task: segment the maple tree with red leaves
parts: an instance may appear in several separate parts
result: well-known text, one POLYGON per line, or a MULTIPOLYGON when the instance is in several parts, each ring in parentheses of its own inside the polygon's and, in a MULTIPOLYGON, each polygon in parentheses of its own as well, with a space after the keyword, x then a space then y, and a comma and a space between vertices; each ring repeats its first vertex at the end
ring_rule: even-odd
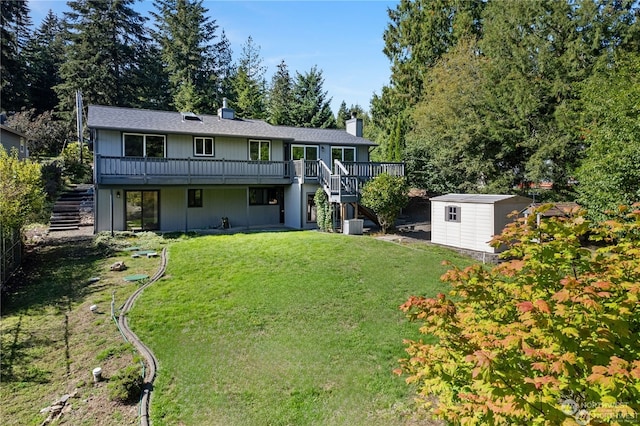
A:
MULTIPOLYGON (((421 322, 420 332, 430 337, 419 341, 406 340, 408 358, 400 360, 401 366, 395 373, 406 375, 406 381, 416 385, 423 404, 436 415, 454 424, 615 425, 640 420, 640 232, 640 205, 620 208, 614 219, 595 224, 586 220, 584 211, 576 210, 566 217, 544 219, 538 227, 535 213, 511 224, 491 243, 508 245, 503 262, 492 267, 474 265, 464 269, 453 267, 441 278, 453 286, 449 298, 442 294, 435 298, 411 297, 401 308, 411 320, 421 322)), ((537 211, 542 212, 551 206, 543 206, 537 211)))

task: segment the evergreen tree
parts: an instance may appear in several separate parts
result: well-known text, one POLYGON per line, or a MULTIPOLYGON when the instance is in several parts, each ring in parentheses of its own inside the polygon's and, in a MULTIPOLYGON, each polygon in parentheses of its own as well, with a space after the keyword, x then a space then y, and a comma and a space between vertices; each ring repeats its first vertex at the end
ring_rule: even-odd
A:
POLYGON ((603 60, 594 73, 581 87, 583 114, 581 121, 583 130, 581 139, 587 146, 586 155, 576 174, 578 189, 578 202, 587 209, 589 216, 599 220, 607 218, 606 211, 616 211, 619 205, 629 205, 640 202, 640 53, 620 52, 616 56, 613 64, 603 60))
POLYGON ((351 119, 351 112, 347 109, 346 102, 343 100, 340 105, 338 111, 336 115, 336 127, 339 129, 345 129, 347 120, 351 119))
POLYGON ((215 59, 215 73, 211 77, 213 82, 212 101, 215 109, 221 106, 224 98, 233 98, 233 77, 237 71, 232 60, 232 52, 228 38, 223 30, 219 41, 214 45, 215 59))
POLYGON ((146 39, 144 25, 145 19, 132 8, 134 0, 76 0, 67 2, 72 12, 65 13, 68 44, 65 46, 66 60, 59 69, 62 83, 54 87, 60 100, 59 109, 66 112, 74 111, 76 89, 82 92, 85 103, 121 106, 130 106, 135 104, 137 91, 135 86, 138 82, 134 71, 139 67, 139 59, 137 55, 146 39))
POLYGON ((211 95, 216 92, 215 87, 216 67, 218 63, 215 43, 217 26, 216 21, 205 15, 209 11, 202 6, 203 0, 156 0, 155 5, 158 11, 150 13, 155 19, 157 28, 152 34, 160 47, 162 57, 169 79, 172 102, 176 109, 184 111, 188 110, 199 113, 212 113, 217 107, 213 103, 211 95))
POLYGON ((292 97, 293 83, 286 64, 284 60, 282 60, 272 78, 269 92, 267 109, 268 113, 268 122, 274 125, 282 125, 289 126, 293 125, 291 116, 292 110, 292 97))
POLYGON ((161 58, 161 51, 158 45, 151 41, 138 52, 139 64, 139 69, 136 70, 135 77, 138 81, 135 101, 133 106, 140 108, 160 110, 169 110, 173 102, 170 85, 169 78, 161 58))
POLYGON ((260 119, 265 118, 267 114, 266 107, 266 82, 265 78, 266 68, 263 64, 260 55, 260 47, 255 44, 251 36, 249 36, 242 49, 242 53, 238 63, 236 74, 233 81, 233 87, 235 94, 235 101, 233 104, 237 114, 242 117, 260 119))
POLYGON ((324 81, 321 70, 320 72, 315 65, 310 71, 304 74, 296 73, 296 77, 293 89, 293 125, 301 127, 324 128, 336 128, 335 118, 330 107, 331 98, 326 99, 327 92, 322 90, 324 81))
POLYGON ((25 58, 27 65, 27 78, 29 82, 29 96, 30 104, 38 114, 53 110, 58 104, 57 93, 52 89, 62 82, 59 74, 59 70, 64 60, 64 44, 62 24, 54 13, 50 10, 27 44, 25 50, 25 58))
POLYGON ((22 0, 0 2, 1 20, 1 32, 0 36, 1 46, 0 71, 1 76, 0 95, 2 110, 16 112, 27 105, 28 93, 28 82, 26 78, 26 65, 24 55, 24 51, 29 35, 29 30, 31 23, 27 2, 22 0))
MULTIPOLYGON (((383 51, 391 62, 391 71, 390 84, 383 87, 380 95, 374 95, 371 101, 370 111, 373 123, 379 130, 377 142, 384 148, 390 136, 395 130, 397 117, 403 115, 408 119, 411 114, 405 113, 422 99, 425 94, 423 87, 427 71, 434 66, 440 57, 454 46, 461 37, 481 35, 481 14, 486 2, 479 0, 401 0, 395 9, 388 10, 390 21, 383 35, 385 46, 383 51)), ((406 131, 412 127, 412 122, 406 122, 403 127, 406 131)))
POLYGON ((484 68, 487 83, 484 87, 486 133, 501 143, 499 151, 500 167, 504 171, 502 190, 509 190, 516 185, 528 186, 528 182, 552 182, 559 196, 567 196, 562 192, 568 187, 583 148, 577 126, 567 113, 571 111, 578 96, 577 85, 591 74, 595 61, 604 55, 609 56, 629 33, 630 27, 622 24, 629 21, 630 9, 618 7, 619 2, 603 1, 602 7, 598 7, 590 0, 576 2, 547 0, 528 2, 492 1, 485 8, 483 39, 478 43, 482 52, 489 60, 484 68))

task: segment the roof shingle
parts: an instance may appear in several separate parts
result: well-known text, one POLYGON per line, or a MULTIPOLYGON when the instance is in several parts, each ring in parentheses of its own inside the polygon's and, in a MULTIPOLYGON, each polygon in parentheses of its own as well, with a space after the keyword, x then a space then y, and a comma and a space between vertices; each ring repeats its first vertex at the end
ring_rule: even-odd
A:
POLYGON ((263 120, 245 119, 222 119, 215 115, 197 115, 201 120, 185 119, 180 112, 159 111, 95 105, 89 105, 87 124, 89 128, 117 130, 135 132, 168 133, 197 135, 243 137, 262 139, 282 139, 287 141, 305 143, 323 143, 345 145, 351 146, 355 145, 376 146, 376 144, 364 138, 354 136, 343 130, 306 128, 279 126, 273 126, 263 120))

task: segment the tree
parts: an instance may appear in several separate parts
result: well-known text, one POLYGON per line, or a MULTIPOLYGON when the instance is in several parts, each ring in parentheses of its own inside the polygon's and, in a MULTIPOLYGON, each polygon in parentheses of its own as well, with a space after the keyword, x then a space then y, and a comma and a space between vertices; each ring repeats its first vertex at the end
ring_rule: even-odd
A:
POLYGON ((61 120, 57 120, 54 116, 53 111, 46 111, 39 115, 34 107, 33 109, 28 110, 24 110, 9 117, 7 124, 12 128, 26 135, 27 137, 27 144, 30 156, 38 159, 43 156, 48 157, 54 157, 60 155, 66 142, 75 138, 73 131, 68 128, 68 124, 61 120))
POLYGON ((335 128, 336 126, 334 117, 330 107, 331 98, 327 99, 327 92, 323 90, 324 79, 321 72, 315 65, 310 71, 304 74, 296 73, 296 77, 293 89, 293 125, 301 127, 322 128, 335 128))
POLYGON ((589 210, 590 217, 603 220, 607 215, 606 211, 615 211, 619 205, 627 205, 640 201, 640 122, 638 118, 640 114, 640 54, 620 53, 613 64, 605 62, 598 66, 597 71, 582 87, 583 116, 583 141, 587 147, 585 157, 576 175, 578 182, 577 190, 579 203, 589 210))
MULTIPOLYGON (((501 141, 492 139, 490 134, 486 131, 483 88, 486 84, 483 66, 486 60, 479 54, 475 39, 462 40, 451 50, 442 56, 426 74, 424 85, 425 93, 423 100, 418 103, 412 113, 413 128, 407 135, 407 150, 404 157, 409 163, 407 170, 411 181, 433 192, 499 192, 508 191, 514 186, 512 170, 499 162, 503 155, 501 141)), ((396 129, 389 139, 393 141, 404 133, 403 129, 396 129)), ((386 157, 390 160, 399 161, 391 148, 386 157)))
MULTIPOLYGON (((391 62, 391 71, 390 84, 383 87, 381 95, 374 95, 371 101, 371 113, 373 124, 379 128, 377 141, 385 152, 388 139, 396 129, 398 116, 410 119, 410 109, 426 95, 423 86, 426 72, 435 65, 439 58, 457 44, 459 38, 481 35, 481 14, 486 2, 475 0, 401 0, 395 9, 388 9, 390 21, 383 35, 385 46, 383 51, 391 62)), ((411 127, 412 123, 408 119, 402 128, 406 133, 411 127)), ((399 139, 405 138, 403 133, 399 139)))
POLYGON ((243 117, 261 119, 266 117, 266 81, 264 76, 266 72, 266 68, 263 64, 260 55, 260 47, 255 44, 251 36, 249 36, 242 49, 242 54, 239 60, 236 72, 233 81, 233 88, 235 95, 235 101, 233 105, 238 115, 243 117))
POLYGON ((21 229, 27 223, 35 218, 43 209, 45 197, 42 188, 40 165, 30 160, 20 160, 16 151, 9 153, 0 145, 0 224, 9 229, 21 229))
POLYGON ((85 104, 96 104, 120 106, 131 106, 135 103, 138 91, 135 85, 139 83, 135 72, 139 65, 137 53, 141 50, 140 45, 146 42, 144 23, 145 19, 131 7, 135 0, 76 0, 67 2, 72 11, 65 14, 68 43, 65 47, 66 60, 60 68, 61 83, 54 88, 60 100, 59 109, 69 114, 75 109, 75 91, 81 90, 85 104))
POLYGON ((340 105, 340 106, 336 115, 336 127, 339 129, 345 129, 346 125, 345 122, 351 118, 351 112, 347 109, 346 102, 343 100, 340 105))
POLYGON ((595 424, 620 424, 619 420, 636 416, 640 409, 640 347, 636 338, 640 330, 640 285, 640 205, 622 210, 615 220, 591 224, 582 213, 574 211, 570 217, 544 219, 537 226, 536 216, 552 206, 547 205, 526 218, 510 224, 493 242, 494 246, 505 245, 504 262, 490 268, 479 264, 461 270, 453 266, 441 279, 452 284, 451 299, 442 294, 434 298, 412 296, 402 307, 410 319, 421 323, 420 332, 430 336, 428 341, 406 341, 409 358, 403 359, 398 374, 407 373, 407 382, 417 385, 422 402, 440 417, 456 424, 583 424, 576 421, 593 419, 595 424), (583 247, 582 242, 588 237, 598 248, 583 247))
POLYGON ((269 124, 291 126, 292 124, 291 114, 292 110, 292 89, 293 83, 286 64, 283 59, 277 67, 276 73, 272 76, 270 88, 268 93, 267 112, 269 124))
MULTIPOLYGON (((175 108, 182 111, 190 111, 198 113, 214 112, 218 105, 213 105, 210 96, 215 93, 216 69, 218 62, 216 47, 214 43, 218 26, 214 20, 207 16, 208 10, 202 6, 203 0, 156 0, 155 5, 158 11, 151 13, 155 20, 157 29, 153 33, 153 37, 159 45, 170 84, 172 102, 175 108)), ((213 102, 217 101, 214 96, 213 102)))
POLYGON ((374 211, 384 234, 389 228, 393 226, 399 213, 408 203, 408 193, 409 189, 404 177, 394 176, 384 173, 378 176, 364 185, 361 192, 361 203, 374 211))
POLYGON ((50 10, 47 15, 27 43, 24 51, 27 70, 26 78, 29 83, 28 88, 29 107, 35 108, 36 113, 40 114, 46 111, 52 111, 59 103, 57 95, 53 88, 62 83, 59 70, 64 60, 64 50, 63 27, 56 15, 50 10))
POLYGON ((3 110, 13 112, 20 111, 22 107, 27 106, 28 92, 27 69, 24 57, 24 50, 29 34, 29 28, 31 24, 27 2, 22 0, 0 2, 1 22, 1 57, 0 61, 1 87, 0 95, 3 110))
POLYGON ((625 44, 620 41, 630 30, 630 19, 634 12, 631 5, 613 1, 602 1, 600 7, 591 0, 577 1, 489 2, 483 12, 483 35, 478 44, 483 55, 488 58, 484 73, 487 83, 484 87, 486 133, 501 143, 500 152, 501 168, 510 170, 513 174, 511 186, 521 184, 525 187, 531 182, 553 182, 554 190, 561 196, 570 196, 572 176, 583 149, 579 136, 579 130, 570 114, 577 101, 579 83, 589 76, 597 59, 608 55, 625 44))

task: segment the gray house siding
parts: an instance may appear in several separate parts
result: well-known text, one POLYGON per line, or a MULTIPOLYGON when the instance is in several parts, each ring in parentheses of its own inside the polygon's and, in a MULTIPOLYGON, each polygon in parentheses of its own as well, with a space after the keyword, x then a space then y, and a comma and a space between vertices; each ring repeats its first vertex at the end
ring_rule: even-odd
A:
MULTIPOLYGON (((95 231, 122 230, 127 229, 127 193, 129 197, 130 227, 166 231, 196 230, 219 227, 224 216, 232 227, 256 227, 281 224, 298 229, 317 228, 315 218, 309 217, 308 200, 322 184, 331 195, 333 201, 343 203, 356 199, 358 185, 382 172, 392 169, 404 175, 403 164, 369 164, 369 150, 378 145, 362 137, 362 133, 333 129, 319 129, 273 126, 259 120, 204 115, 194 116, 183 113, 90 105, 88 121, 94 145, 94 182, 96 186, 95 231), (124 134, 159 135, 165 136, 164 155, 159 157, 158 141, 152 141, 150 152, 147 138, 126 147, 142 157, 124 156, 124 134), (277 194, 285 194, 273 205, 265 197, 273 197, 272 193, 263 193, 263 202, 250 202, 251 188, 277 188, 277 194), (269 158, 250 159, 251 140, 269 141, 269 158), (336 168, 331 155, 335 148, 353 150, 356 155, 344 155, 342 165, 336 168), (297 151, 294 162, 291 150, 292 146, 316 147, 317 155, 305 149, 306 161, 301 161, 297 151), (208 144, 198 145, 203 152, 196 156, 193 138, 213 138, 213 155, 208 144), (203 205, 189 207, 189 189, 197 189, 203 205)), ((355 118, 356 131, 362 121, 355 118)))

